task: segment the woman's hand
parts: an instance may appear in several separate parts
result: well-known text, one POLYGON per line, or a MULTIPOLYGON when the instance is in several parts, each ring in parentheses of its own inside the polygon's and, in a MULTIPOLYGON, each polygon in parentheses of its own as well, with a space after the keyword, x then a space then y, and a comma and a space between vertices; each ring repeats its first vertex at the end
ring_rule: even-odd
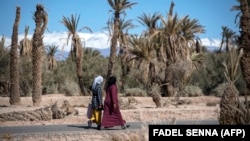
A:
POLYGON ((117 105, 115 103, 114 106, 115 110, 117 107, 117 105))
POLYGON ((98 107, 99 109, 103 109, 103 105, 99 105, 98 107))

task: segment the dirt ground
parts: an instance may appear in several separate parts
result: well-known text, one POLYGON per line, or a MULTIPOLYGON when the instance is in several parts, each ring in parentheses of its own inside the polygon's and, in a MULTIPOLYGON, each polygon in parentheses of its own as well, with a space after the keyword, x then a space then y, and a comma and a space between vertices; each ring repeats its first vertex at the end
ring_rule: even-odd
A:
MULTIPOLYGON (((121 112, 124 119, 128 122, 134 122, 139 121, 146 122, 148 121, 158 123, 164 123, 164 121, 181 120, 193 120, 199 123, 199 121, 204 120, 218 119, 220 98, 216 97, 208 96, 202 96, 198 97, 181 97, 178 103, 173 98, 165 97, 162 98, 162 108, 157 108, 151 97, 120 97, 119 101, 125 105, 129 105, 128 107, 122 108, 121 112)), ((47 121, 8 121, 0 122, 0 126, 11 126, 34 125, 42 125, 65 124, 87 124, 87 120, 86 114, 87 110, 87 106, 90 101, 90 96, 74 96, 68 97, 61 94, 54 94, 50 95, 42 95, 42 101, 41 106, 37 107, 32 106, 32 97, 21 97, 21 105, 9 105, 9 97, 0 97, 0 114, 3 113, 34 110, 40 108, 51 105, 56 102, 60 105, 66 100, 68 100, 71 106, 79 111, 79 115, 71 115, 66 117, 62 119, 55 119, 47 121)), ((106 134, 100 134, 96 135, 97 131, 93 131, 96 133, 86 133, 75 135, 70 138, 65 137, 66 135, 62 136, 58 135, 54 135, 53 137, 48 137, 52 140, 81 140, 81 137, 85 139, 97 140, 116 140, 116 138, 124 136, 122 140, 128 138, 127 140, 135 140, 131 138, 140 138, 141 141, 147 139, 141 139, 143 137, 135 137, 138 135, 137 131, 131 131, 129 136, 124 135, 124 133, 120 132, 121 136, 117 136, 117 134, 110 133, 106 134)), ((31 140, 35 137, 26 136, 18 137, 26 140, 31 140)), ((7 138, 6 135, 1 135, 2 139, 7 138)), ((14 141, 17 137, 12 137, 14 141)))
MULTIPOLYGON (((208 96, 202 96, 198 97, 181 97, 180 99, 181 103, 174 102, 174 98, 163 97, 162 100, 163 105, 161 108, 157 108, 151 97, 133 97, 132 103, 128 104, 128 99, 131 99, 131 97, 120 97, 120 99, 124 104, 130 105, 129 108, 122 108, 121 112, 122 112, 123 117, 127 122, 142 121, 159 121, 170 120, 174 118, 178 120, 180 119, 189 120, 197 120, 216 119, 218 118, 219 104, 220 98, 216 97, 208 96)), ((90 96, 76 96, 68 97, 61 94, 55 94, 51 95, 42 95, 42 101, 41 106, 37 107, 32 106, 32 97, 21 97, 21 105, 9 105, 9 97, 0 97, 0 114, 15 111, 27 111, 32 110, 51 105, 56 101, 60 107, 64 100, 68 100, 71 106, 78 110, 79 114, 75 116, 68 116, 63 119, 57 119, 49 121, 33 121, 35 122, 13 121, 1 122, 0 126, 8 126, 31 125, 40 125, 63 124, 82 124, 87 123, 87 119, 86 114, 87 106, 90 101, 90 96)))

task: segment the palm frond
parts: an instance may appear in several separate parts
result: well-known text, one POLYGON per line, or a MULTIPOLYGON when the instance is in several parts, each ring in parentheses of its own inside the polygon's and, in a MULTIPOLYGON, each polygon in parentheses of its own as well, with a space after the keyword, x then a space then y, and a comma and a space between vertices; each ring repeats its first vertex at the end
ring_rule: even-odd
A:
POLYGON ((224 60, 223 65, 225 68, 225 73, 224 71, 225 76, 229 83, 234 83, 239 77, 240 76, 236 76, 239 65, 240 59, 242 57, 243 53, 243 49, 242 49, 238 52, 236 49, 232 48, 229 52, 230 54, 229 61, 227 64, 224 60))
POLYGON ((28 33, 29 29, 29 26, 25 26, 24 39, 23 38, 20 42, 20 47, 19 45, 20 51, 20 55, 23 56, 30 55, 32 51, 32 44, 31 40, 27 38, 28 33))
POLYGON ((191 58, 193 66, 193 68, 198 69, 206 66, 203 65, 205 65, 204 62, 204 55, 201 53, 195 53, 195 52, 191 54, 191 58))
MULTIPOLYGON (((109 5, 110 5, 113 10, 114 13, 118 13, 121 14, 119 13, 124 13, 125 10, 132 7, 134 5, 138 3, 132 3, 126 0, 108 0, 109 5)), ((118 14, 114 14, 116 15, 118 14)))
POLYGON ((49 45, 46 47, 47 55, 50 56, 54 56, 58 50, 58 48, 59 46, 52 44, 54 45, 49 45))

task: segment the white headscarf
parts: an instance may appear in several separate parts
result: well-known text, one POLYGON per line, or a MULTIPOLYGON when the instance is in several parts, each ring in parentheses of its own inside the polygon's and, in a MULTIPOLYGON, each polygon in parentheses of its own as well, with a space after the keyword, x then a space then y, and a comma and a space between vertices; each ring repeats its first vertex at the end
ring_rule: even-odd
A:
POLYGON ((101 84, 103 81, 103 77, 99 75, 100 76, 95 77, 95 78, 92 85, 92 90, 94 90, 97 84, 101 84))

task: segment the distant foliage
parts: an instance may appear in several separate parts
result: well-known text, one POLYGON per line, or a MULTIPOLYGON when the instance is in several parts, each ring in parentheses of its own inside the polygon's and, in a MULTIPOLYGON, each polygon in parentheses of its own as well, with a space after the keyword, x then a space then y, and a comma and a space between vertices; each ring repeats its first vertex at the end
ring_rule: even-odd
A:
MULTIPOLYGON (((199 69, 193 73, 185 93, 181 94, 188 96, 198 96, 199 94, 210 95, 215 95, 219 96, 221 94, 220 89, 221 85, 227 81, 223 75, 223 68, 222 61, 229 57, 226 53, 217 54, 212 52, 205 52, 204 58, 205 68, 199 69), (190 88, 189 85, 195 86, 197 88, 190 88), (203 92, 199 92, 200 89, 203 92)), ((42 78, 43 94, 58 93, 66 94, 71 95, 77 95, 76 89, 78 81, 75 72, 75 64, 72 60, 70 55, 66 56, 65 60, 57 60, 57 69, 53 71, 48 70, 46 67, 46 61, 44 61, 42 78), (64 85, 69 82, 69 87, 64 85)), ((108 58, 103 57, 97 50, 88 49, 88 51, 84 52, 83 59, 83 65, 82 69, 83 71, 83 77, 84 85, 88 88, 91 84, 94 77, 99 74, 106 77, 106 72, 108 65, 108 58)), ((143 82, 143 75, 141 75, 142 69, 137 67, 139 62, 135 61, 133 67, 131 67, 124 84, 125 89, 124 96, 149 96, 146 94, 150 91, 143 82)), ((23 56, 25 57, 20 58, 20 92, 21 96, 31 96, 32 81, 31 64, 31 59, 27 56, 23 56)), ((8 82, 9 78, 9 54, 7 48, 0 48, 0 52, 4 56, 0 56, 0 74, 1 78, 8 82)), ((246 90, 246 86, 242 74, 239 78, 235 83, 235 85, 241 94, 246 90)), ((120 65, 117 60, 114 66, 116 76, 118 80, 123 79, 121 76, 121 69, 120 65)), ((159 77, 162 82, 164 79, 164 72, 160 70, 159 77)), ((118 87, 120 90, 120 81, 117 81, 118 87)), ((237 73, 241 74, 241 70, 239 69, 237 73)), ((161 70, 162 68, 165 66, 161 66, 161 70)))
POLYGON ((213 96, 221 97, 224 92, 224 91, 226 88, 228 84, 226 83, 221 83, 223 84, 219 84, 218 87, 217 87, 211 91, 210 95, 215 95, 213 96))
MULTIPOLYGON (((223 53, 218 54, 213 52, 208 52, 205 54, 204 65, 205 63, 205 68, 195 71, 192 75, 192 77, 189 83, 192 84, 193 84, 201 88, 204 95, 208 95, 212 94, 213 95, 216 90, 215 89, 220 85, 223 83, 226 83, 227 80, 226 79, 224 76, 224 68, 222 64, 223 59, 224 60, 228 60, 229 56, 228 53, 223 52, 223 53)), ((239 68, 237 72, 237 76, 240 75, 239 79, 235 82, 235 86, 236 86, 240 93, 241 96, 245 90, 246 92, 246 87, 245 82, 241 74, 241 69, 239 68)))

